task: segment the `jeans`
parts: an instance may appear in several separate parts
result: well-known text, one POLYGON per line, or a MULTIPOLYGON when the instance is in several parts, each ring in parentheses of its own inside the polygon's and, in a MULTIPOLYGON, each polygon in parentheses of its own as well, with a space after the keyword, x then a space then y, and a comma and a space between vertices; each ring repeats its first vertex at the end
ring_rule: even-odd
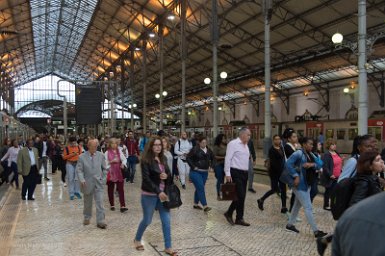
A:
POLYGON ((309 224, 314 232, 318 230, 317 226, 315 222, 312 210, 312 204, 310 198, 310 189, 309 187, 307 191, 299 190, 295 189, 297 188, 293 188, 293 193, 296 195, 295 200, 293 208, 291 212, 291 213, 288 224, 290 225, 294 225, 294 223, 295 223, 301 206, 303 206, 305 214, 306 217, 309 224))
POLYGON ((137 156, 129 156, 127 160, 128 162, 128 167, 130 171, 130 174, 129 181, 132 183, 134 180, 135 175, 136 171, 137 158, 138 160, 137 156))
POLYGON ((143 212, 143 218, 139 225, 135 238, 136 241, 141 241, 143 234, 147 227, 151 224, 153 215, 156 208, 159 212, 160 218, 162 223, 162 227, 165 246, 166 249, 172 248, 171 245, 171 234, 170 215, 170 211, 164 207, 160 200, 157 196, 141 195, 141 201, 143 212))
POLYGON ((80 185, 77 177, 76 170, 76 164, 70 163, 67 162, 66 167, 68 183, 69 195, 72 196, 76 193, 80 194, 80 185))
POLYGON ((18 172, 17 165, 14 161, 13 163, 12 161, 10 169, 13 174, 14 174, 12 180, 8 182, 10 182, 12 184, 13 181, 15 181, 15 184, 18 189, 19 187, 19 179, 18 181, 19 176, 18 172))
POLYGON ((253 188, 254 174, 254 163, 252 159, 250 159, 249 162, 248 179, 248 189, 252 189, 253 188))
POLYGON ((237 170, 231 169, 230 168, 232 180, 236 185, 236 188, 238 200, 232 202, 227 212, 228 215, 232 216, 232 215, 235 209, 236 211, 236 220, 242 220, 244 215, 244 205, 245 201, 247 184, 248 176, 248 171, 237 170))
POLYGON ((198 171, 194 170, 190 172, 190 178, 196 189, 194 195, 194 204, 198 204, 199 202, 203 205, 201 206, 207 206, 207 204, 205 192, 205 184, 207 180, 208 176, 208 172, 206 171, 198 171))
POLYGON ((220 196, 220 187, 224 182, 225 173, 224 172, 224 164, 216 164, 214 168, 215 176, 217 180, 216 184, 217 196, 220 196))
POLYGON ((48 166, 47 167, 48 161, 48 157, 46 156, 39 159, 40 166, 42 166, 44 170, 44 178, 47 178, 47 174, 48 166))
POLYGON ((262 202, 263 201, 275 193, 279 193, 280 191, 282 208, 286 208, 286 184, 285 184, 280 181, 279 180, 279 176, 270 176, 271 186, 271 190, 267 191, 261 198, 262 202))
POLYGON ((115 183, 116 185, 119 196, 120 206, 121 208, 125 207, 124 187, 124 182, 114 182, 108 181, 107 183, 108 189, 108 193, 109 201, 111 206, 114 206, 114 193, 115 183))

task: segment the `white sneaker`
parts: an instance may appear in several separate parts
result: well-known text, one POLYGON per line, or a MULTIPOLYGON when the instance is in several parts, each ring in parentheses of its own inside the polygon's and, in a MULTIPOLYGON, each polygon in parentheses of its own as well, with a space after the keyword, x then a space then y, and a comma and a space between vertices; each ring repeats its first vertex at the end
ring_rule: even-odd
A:
POLYGON ((65 183, 62 185, 65 187, 67 187, 67 184, 65 183))

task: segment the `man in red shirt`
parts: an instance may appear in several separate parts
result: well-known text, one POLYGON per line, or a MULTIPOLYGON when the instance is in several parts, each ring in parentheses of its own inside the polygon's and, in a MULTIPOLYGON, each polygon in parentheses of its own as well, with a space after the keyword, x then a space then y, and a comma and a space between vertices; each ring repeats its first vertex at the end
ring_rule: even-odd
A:
POLYGON ((127 148, 128 156, 127 160, 129 171, 130 173, 129 178, 126 179, 127 182, 130 181, 130 183, 134 183, 134 178, 136 170, 136 165, 139 161, 139 149, 138 142, 134 137, 134 135, 132 131, 128 131, 128 136, 126 139, 125 144, 127 148))

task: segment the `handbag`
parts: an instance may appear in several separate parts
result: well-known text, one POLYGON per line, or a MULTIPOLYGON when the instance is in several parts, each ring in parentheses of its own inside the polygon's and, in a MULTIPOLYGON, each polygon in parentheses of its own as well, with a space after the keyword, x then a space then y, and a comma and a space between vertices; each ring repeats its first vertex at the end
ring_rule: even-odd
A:
POLYGON ((127 179, 130 178, 130 171, 128 167, 124 167, 122 170, 121 168, 122 172, 123 178, 127 179))
POLYGON ((227 183, 225 184, 221 184, 222 200, 229 200, 234 201, 238 200, 237 194, 236 185, 235 183, 227 183))
POLYGON ((168 201, 163 202, 163 206, 167 209, 172 209, 180 207, 182 204, 182 202, 179 188, 173 183, 171 184, 166 186, 164 191, 168 197, 168 201))

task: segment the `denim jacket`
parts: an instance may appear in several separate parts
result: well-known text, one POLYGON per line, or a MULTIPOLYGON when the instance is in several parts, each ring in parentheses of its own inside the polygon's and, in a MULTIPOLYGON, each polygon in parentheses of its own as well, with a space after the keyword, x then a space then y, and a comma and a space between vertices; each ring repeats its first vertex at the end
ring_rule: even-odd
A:
MULTIPOLYGON (((289 158, 286 163, 287 168, 291 176, 294 178, 298 176, 300 177, 300 181, 298 186, 297 188, 298 190, 307 191, 309 186, 308 185, 306 181, 306 171, 307 171, 303 166, 304 163, 308 162, 305 154, 302 150, 298 150, 292 154, 289 158)), ((323 167, 318 165, 317 164, 317 163, 315 163, 315 170, 320 169, 323 167)), ((316 157, 313 153, 309 153, 311 154, 313 158, 317 158, 316 157)))

